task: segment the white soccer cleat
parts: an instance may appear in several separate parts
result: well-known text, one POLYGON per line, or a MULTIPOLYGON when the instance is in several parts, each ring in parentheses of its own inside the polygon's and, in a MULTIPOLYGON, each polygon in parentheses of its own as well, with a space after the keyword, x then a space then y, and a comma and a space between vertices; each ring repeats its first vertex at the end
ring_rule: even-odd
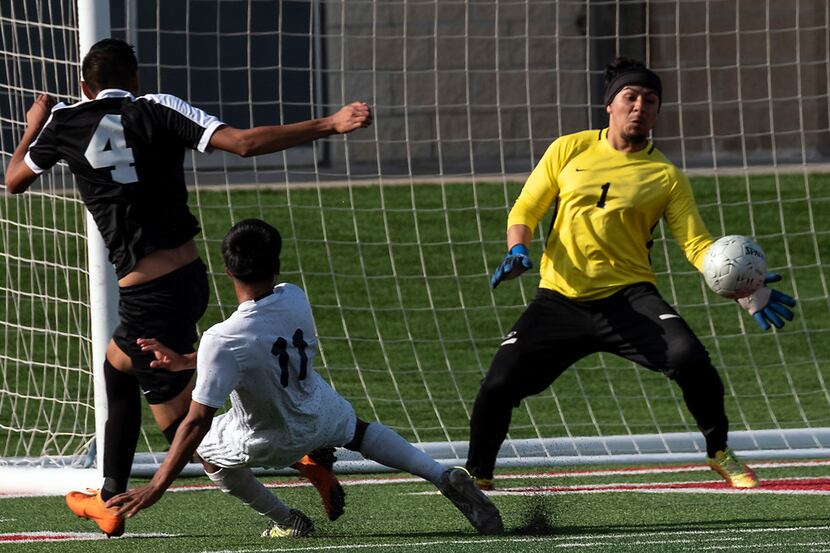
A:
POLYGON ((504 532, 503 523, 499 511, 486 495, 476 486, 475 482, 468 472, 463 467, 455 467, 445 471, 442 476, 439 488, 442 494, 450 500, 464 515, 478 532, 482 534, 499 534, 504 532))
POLYGON ((272 526, 264 531, 260 536, 268 538, 300 538, 309 536, 314 530, 314 526, 312 522, 306 515, 299 511, 292 509, 288 521, 281 523, 274 522, 272 526))

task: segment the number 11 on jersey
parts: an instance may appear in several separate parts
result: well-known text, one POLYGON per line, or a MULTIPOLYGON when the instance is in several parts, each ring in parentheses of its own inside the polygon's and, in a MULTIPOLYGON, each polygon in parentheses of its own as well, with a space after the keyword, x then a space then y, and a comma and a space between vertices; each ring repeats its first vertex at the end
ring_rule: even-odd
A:
POLYGON ((87 160, 93 168, 98 169, 113 167, 110 172, 112 180, 119 183, 126 184, 139 181, 134 166, 135 162, 132 149, 127 146, 120 114, 107 114, 100 121, 89 143, 84 155, 87 160))

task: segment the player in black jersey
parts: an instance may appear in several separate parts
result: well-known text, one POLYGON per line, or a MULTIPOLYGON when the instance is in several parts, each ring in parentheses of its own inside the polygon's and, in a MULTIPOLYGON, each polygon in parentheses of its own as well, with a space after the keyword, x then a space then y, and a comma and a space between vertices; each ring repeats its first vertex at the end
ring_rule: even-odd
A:
POLYGON ((154 336, 181 354, 194 352, 196 324, 206 309, 208 297, 207 275, 193 239, 200 229, 188 208, 183 166, 185 147, 204 152, 212 147, 246 157, 275 152, 334 134, 347 133, 372 124, 371 109, 363 102, 350 103, 331 116, 287 125, 237 129, 173 96, 162 94, 139 95, 138 63, 131 46, 120 40, 106 39, 95 44, 82 61, 82 90, 88 101, 67 105, 55 102, 47 95, 40 95, 27 113, 27 127, 5 173, 6 190, 14 194, 25 192, 40 174, 63 159, 76 177, 80 194, 103 236, 119 283, 119 323, 109 344, 104 369, 108 407, 104 449, 104 482, 101 491, 91 496, 72 491, 66 499, 74 513, 93 520, 110 536, 123 534, 124 522, 102 503, 126 489, 140 429, 140 389, 146 397, 155 420, 170 442, 190 405, 193 371, 176 373, 150 368, 154 354, 142 351, 135 341, 142 336, 154 336))

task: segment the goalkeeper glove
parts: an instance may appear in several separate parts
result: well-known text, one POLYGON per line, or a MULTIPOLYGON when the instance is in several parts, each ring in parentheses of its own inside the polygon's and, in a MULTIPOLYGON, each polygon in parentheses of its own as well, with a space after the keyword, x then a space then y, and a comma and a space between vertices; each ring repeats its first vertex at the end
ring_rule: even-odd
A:
POLYGON ((749 296, 736 300, 742 308, 750 313, 760 328, 765 331, 770 329, 772 325, 780 329, 785 325, 784 320, 793 321, 794 313, 786 306, 793 307, 797 303, 794 298, 775 289, 768 288, 766 284, 783 280, 780 275, 773 273, 768 273, 765 279, 765 285, 749 296))
POLYGON ((490 280, 490 285, 492 289, 496 288, 501 281, 514 278, 520 275, 528 269, 532 268, 532 263, 528 255, 528 250, 525 245, 520 243, 513 246, 508 252, 495 270, 490 280))

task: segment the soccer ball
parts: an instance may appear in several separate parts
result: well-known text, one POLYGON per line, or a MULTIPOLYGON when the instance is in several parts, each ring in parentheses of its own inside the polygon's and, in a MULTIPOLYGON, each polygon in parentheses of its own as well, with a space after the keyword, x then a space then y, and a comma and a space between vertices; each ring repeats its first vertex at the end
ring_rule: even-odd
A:
POLYGON ((703 274, 708 287, 719 295, 732 299, 737 299, 750 295, 763 285, 767 271, 765 255, 760 246, 750 238, 738 235, 729 235, 720 238, 713 243, 708 250, 704 259, 703 274))

